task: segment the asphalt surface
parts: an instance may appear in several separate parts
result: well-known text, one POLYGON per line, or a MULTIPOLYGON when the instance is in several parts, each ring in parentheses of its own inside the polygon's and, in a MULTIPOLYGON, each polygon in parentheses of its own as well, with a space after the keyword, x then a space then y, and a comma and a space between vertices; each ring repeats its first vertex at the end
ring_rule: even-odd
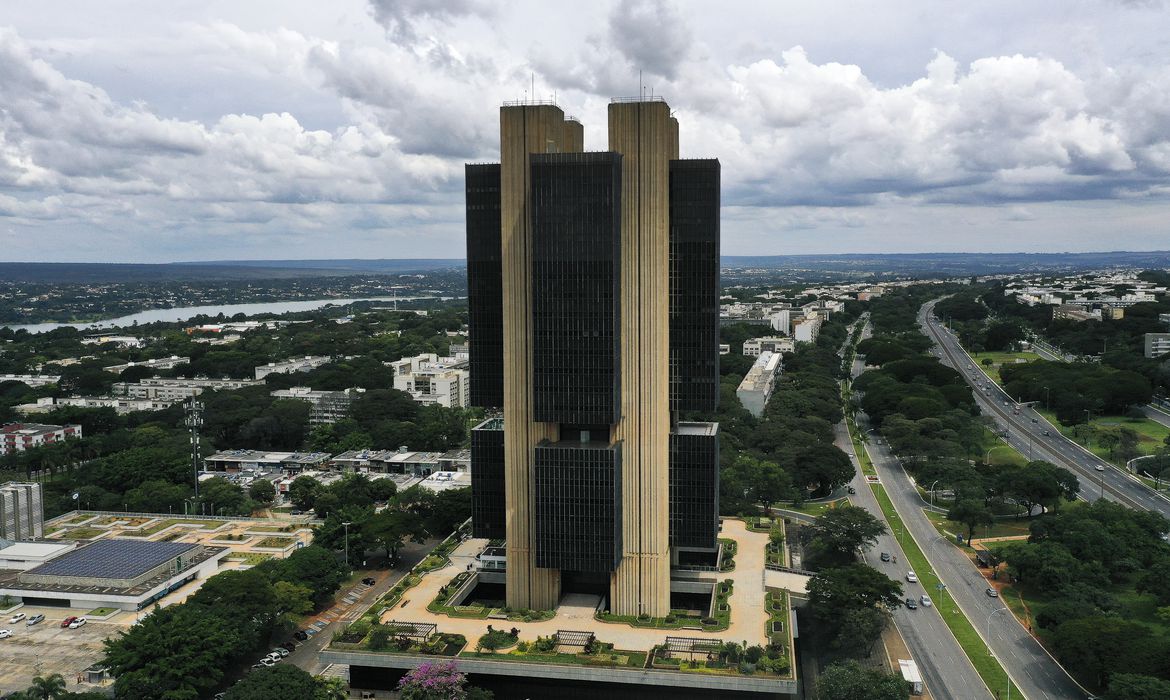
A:
POLYGON ((1170 413, 1151 405, 1143 407, 1142 409, 1146 416, 1159 423, 1170 428, 1170 413))
POLYGON ((933 301, 924 305, 919 315, 920 325, 941 351, 942 361, 958 370, 972 387, 981 411, 994 419, 999 428, 1007 431, 1006 441, 1030 459, 1042 459, 1066 468, 1078 476, 1081 486, 1080 496, 1089 501, 1104 497, 1134 508, 1155 511, 1170 519, 1170 500, 1147 486, 1135 477, 1100 458, 1066 437, 1028 404, 1019 405, 985 374, 981 366, 972 360, 952 333, 933 317, 933 301))
MULTIPOLYGON (((926 608, 920 606, 916 611, 902 607, 892 612, 892 617, 922 675, 927 689, 935 700, 990 700, 992 696, 944 621, 934 607, 926 608)), ((863 555, 866 563, 881 571, 891 578, 903 582, 903 598, 910 597, 917 599, 924 593, 933 595, 935 582, 923 572, 922 583, 910 583, 905 581, 907 559, 894 532, 880 537, 875 547, 863 555), (890 553, 892 561, 883 563, 879 557, 881 552, 890 553)), ((876 498, 864 478, 854 456, 853 449, 844 425, 836 425, 836 444, 852 458, 857 472, 851 484, 856 492, 848 497, 852 504, 863 508, 885 523, 885 519, 876 498)))

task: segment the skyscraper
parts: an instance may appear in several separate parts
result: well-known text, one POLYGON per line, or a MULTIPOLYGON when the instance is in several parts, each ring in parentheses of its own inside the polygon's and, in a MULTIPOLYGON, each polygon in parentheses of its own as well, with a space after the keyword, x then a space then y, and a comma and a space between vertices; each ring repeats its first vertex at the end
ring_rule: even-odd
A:
POLYGON ((662 99, 614 99, 609 106, 609 151, 583 152, 583 127, 553 104, 505 104, 501 109, 501 163, 468 165, 466 173, 472 403, 504 411, 475 429, 472 441, 473 522, 476 536, 506 539, 506 597, 511 608, 554 608, 563 591, 586 591, 606 595, 613 613, 665 616, 670 610, 670 566, 682 550, 714 551, 718 526, 718 424, 679 422, 679 413, 714 410, 718 396, 718 319, 719 163, 714 160, 678 160, 678 123, 662 99))

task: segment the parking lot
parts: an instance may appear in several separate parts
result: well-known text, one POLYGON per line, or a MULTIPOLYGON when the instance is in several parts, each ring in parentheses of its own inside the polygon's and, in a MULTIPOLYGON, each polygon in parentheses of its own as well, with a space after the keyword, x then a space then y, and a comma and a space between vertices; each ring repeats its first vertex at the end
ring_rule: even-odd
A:
MULTIPOLYGON (((77 629, 61 629, 60 624, 65 617, 72 615, 84 615, 84 611, 73 609, 24 607, 19 610, 29 617, 39 613, 46 615, 44 621, 32 627, 27 626, 24 620, 10 625, 11 614, 0 617, 0 629, 12 630, 12 637, 0 640, 0 694, 25 689, 30 685, 34 676, 59 673, 66 679, 68 690, 93 689, 93 685, 76 683, 78 674, 99 661, 102 655, 102 640, 124 628, 125 621, 91 621, 77 629)), ((129 624, 135 619, 130 614, 129 624)))

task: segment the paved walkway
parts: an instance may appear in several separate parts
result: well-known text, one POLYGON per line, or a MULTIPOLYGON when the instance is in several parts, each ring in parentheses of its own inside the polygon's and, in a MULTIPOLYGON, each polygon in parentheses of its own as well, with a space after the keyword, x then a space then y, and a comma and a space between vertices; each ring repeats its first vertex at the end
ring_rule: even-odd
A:
POLYGON ((762 645, 767 643, 764 607, 764 568, 767 533, 749 532, 741 520, 724 520, 720 536, 737 541, 736 568, 733 572, 705 574, 702 578, 718 580, 731 579, 734 583, 734 592, 730 599, 731 617, 729 629, 719 632, 638 628, 621 623, 608 623, 595 620, 590 612, 583 610, 583 597, 566 595, 553 619, 537 622, 518 622, 502 620, 456 618, 430 612, 425 607, 438 595, 438 590, 475 560, 475 556, 488 542, 482 539, 471 539, 461 544, 451 555, 452 565, 424 574, 419 585, 406 591, 398 606, 384 613, 381 620, 424 621, 436 623, 439 632, 463 634, 472 647, 490 624, 495 628, 519 627, 521 640, 532 641, 538 636, 548 636, 561 629, 585 629, 594 631, 601 641, 613 643, 618 649, 646 650, 672 636, 704 637, 762 645))

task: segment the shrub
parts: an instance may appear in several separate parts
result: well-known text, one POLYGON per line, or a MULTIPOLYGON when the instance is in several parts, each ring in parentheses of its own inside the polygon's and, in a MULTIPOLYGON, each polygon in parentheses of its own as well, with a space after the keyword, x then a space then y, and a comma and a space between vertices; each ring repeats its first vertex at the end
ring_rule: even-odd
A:
POLYGON ((717 619, 709 617, 705 617, 700 620, 701 624, 709 626, 717 625, 720 623, 717 619))
POLYGON ((740 673, 746 675, 750 675, 754 674, 757 669, 756 665, 745 661, 740 663, 738 669, 740 673))
POLYGON ((518 651, 524 653, 528 651, 530 644, 526 641, 520 641, 517 646, 518 651))

